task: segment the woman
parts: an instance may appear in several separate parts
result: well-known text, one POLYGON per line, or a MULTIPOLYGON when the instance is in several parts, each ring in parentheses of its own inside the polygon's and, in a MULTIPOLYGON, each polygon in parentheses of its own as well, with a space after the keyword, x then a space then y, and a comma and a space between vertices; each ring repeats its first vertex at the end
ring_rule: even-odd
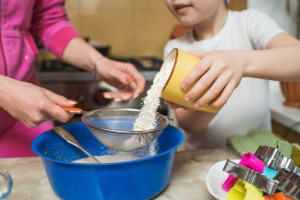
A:
POLYGON ((117 101, 128 100, 136 97, 141 94, 144 88, 145 82, 144 78, 138 72, 133 65, 114 61, 104 57, 84 41, 79 34, 68 22, 66 13, 63 7, 65 0, 0 0, 0 23, 1 27, 0 40, 0 108, 2 108, 0 112, 0 157, 11 157, 34 156, 30 146, 33 139, 39 134, 52 128, 53 126, 50 120, 58 120, 62 122, 67 122, 70 117, 60 106, 71 106, 77 103, 43 88, 37 86, 37 80, 34 68, 34 62, 38 52, 35 44, 32 35, 50 51, 54 53, 58 58, 75 66, 95 73, 99 79, 104 81, 118 88, 117 93, 104 93, 105 97, 117 101))

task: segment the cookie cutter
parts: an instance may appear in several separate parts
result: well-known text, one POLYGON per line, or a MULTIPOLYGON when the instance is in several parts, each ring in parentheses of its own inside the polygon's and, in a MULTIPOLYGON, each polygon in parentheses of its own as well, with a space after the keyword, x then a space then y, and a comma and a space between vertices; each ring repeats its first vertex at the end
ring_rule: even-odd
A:
POLYGON ((272 169, 268 168, 264 168, 263 173, 262 171, 262 175, 263 175, 270 179, 273 179, 278 172, 272 169))
POLYGON ((230 189, 226 196, 226 199, 237 200, 247 200, 245 199, 252 200, 265 200, 265 198, 263 196, 263 191, 262 191, 255 186, 249 183, 248 183, 241 179, 238 179, 238 180, 234 186, 234 187, 230 189))
POLYGON ((299 168, 296 166, 294 166, 294 168, 292 170, 293 173, 299 176, 300 176, 300 168, 299 168))
POLYGON ((284 169, 280 169, 274 178, 278 183, 278 189, 282 191, 287 196, 297 200, 300 200, 300 178, 298 175, 288 171, 284 169))
MULTIPOLYGON (((249 152, 247 153, 246 153, 242 156, 240 161, 239 164, 246 167, 254 170, 260 173, 263 172, 264 168, 264 163, 258 158, 250 152, 249 152)), ((239 179, 230 174, 223 184, 222 185, 222 189, 227 192, 234 186, 239 179)))
POLYGON ((273 195, 268 195, 264 196, 265 200, 291 200, 291 198, 287 196, 282 192, 278 192, 273 195))
POLYGON ((258 157, 260 159, 265 163, 265 167, 272 169, 277 171, 281 169, 285 169, 289 171, 291 171, 295 168, 293 160, 282 155, 280 151, 276 148, 271 147, 267 146, 259 146, 254 155, 258 157))
POLYGON ((227 160, 223 169, 223 171, 224 171, 237 177, 245 181, 246 182, 251 184, 255 186, 259 189, 267 193, 268 194, 274 194, 276 191, 278 185, 278 181, 271 179, 268 178, 257 172, 253 170, 235 163, 228 159, 227 160))

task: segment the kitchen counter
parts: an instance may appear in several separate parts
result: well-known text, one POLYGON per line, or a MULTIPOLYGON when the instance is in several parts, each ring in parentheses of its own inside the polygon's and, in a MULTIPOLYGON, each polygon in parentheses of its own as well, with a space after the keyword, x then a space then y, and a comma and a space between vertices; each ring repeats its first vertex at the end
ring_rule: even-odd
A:
MULTIPOLYGON (((289 107, 284 105, 283 104, 285 100, 280 88, 279 82, 274 81, 270 81, 270 107, 272 120, 274 120, 279 123, 287 127, 287 128, 292 126, 300 122, 300 109, 298 108, 289 107)), ((293 130, 299 133, 300 133, 300 125, 292 127, 293 130)))
MULTIPOLYGON (((221 160, 230 159, 234 159, 238 158, 229 151, 224 149, 215 149, 213 150, 183 151, 177 152, 174 163, 170 183, 164 191, 154 198, 156 200, 178 200, 182 199, 189 200, 199 199, 212 200, 214 199, 209 193, 206 187, 205 180, 206 175, 210 167, 215 163, 221 160)), ((31 157, 27 158, 4 158, 0 159, 0 168, 5 169, 10 173, 14 181, 13 188, 11 193, 10 200, 52 200, 59 199, 52 190, 48 180, 40 158, 38 157, 31 157)))

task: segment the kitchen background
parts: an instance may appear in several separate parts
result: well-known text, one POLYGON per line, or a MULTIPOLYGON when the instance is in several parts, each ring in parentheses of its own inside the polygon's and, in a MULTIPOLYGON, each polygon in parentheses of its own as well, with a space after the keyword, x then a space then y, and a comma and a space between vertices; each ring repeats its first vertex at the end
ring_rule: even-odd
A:
MULTIPOLYGON (((170 34, 173 28, 178 22, 171 14, 165 5, 163 0, 78 0, 66 0, 65 8, 66 8, 70 21, 73 25, 83 36, 87 36, 91 41, 95 41, 101 45, 110 45, 109 55, 116 57, 140 57, 144 56, 162 58, 163 49, 166 43, 169 39, 170 34)), ((229 7, 235 10, 241 10, 246 8, 246 0, 231 0, 229 7)))

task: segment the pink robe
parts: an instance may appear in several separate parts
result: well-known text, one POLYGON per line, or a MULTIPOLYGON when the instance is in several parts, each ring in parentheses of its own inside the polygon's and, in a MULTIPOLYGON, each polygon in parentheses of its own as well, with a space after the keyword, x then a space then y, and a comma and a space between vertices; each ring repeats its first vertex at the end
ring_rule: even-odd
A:
MULTIPOLYGON (((8 76, 14 79, 37 84, 37 80, 35 72, 35 59, 38 53, 37 48, 30 33, 42 44, 50 51, 54 53, 60 59, 66 46, 74 37, 80 37, 79 33, 69 24, 64 6, 64 0, 0 0, 0 75, 8 76)), ((54 127, 51 121, 45 122, 38 127, 33 129, 28 127, 21 122, 15 119, 6 112, 0 108, 0 157, 17 157, 36 156, 31 149, 31 143, 36 136, 54 127)))

